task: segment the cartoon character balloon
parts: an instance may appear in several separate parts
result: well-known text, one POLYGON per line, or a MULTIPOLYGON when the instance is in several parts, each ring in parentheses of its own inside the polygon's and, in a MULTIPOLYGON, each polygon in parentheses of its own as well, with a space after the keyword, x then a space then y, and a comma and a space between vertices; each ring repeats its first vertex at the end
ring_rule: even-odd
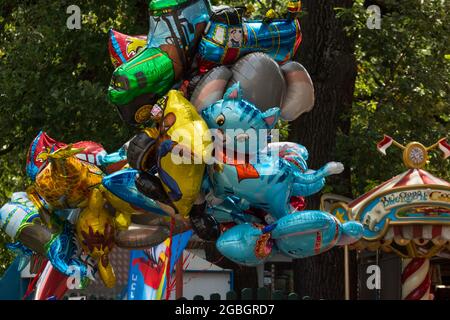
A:
POLYGON ((281 66, 268 55, 265 53, 258 52, 247 55, 239 60, 231 67, 221 66, 213 69, 203 76, 194 89, 191 97, 191 101, 199 110, 221 99, 227 89, 239 82, 242 90, 243 98, 247 100, 263 111, 275 106, 280 106, 281 111, 280 115, 282 119, 289 121, 293 121, 302 114, 311 110, 314 105, 314 87, 310 77, 306 70, 300 63, 291 61, 281 66))
MULTIPOLYGON (((220 147, 216 149, 215 156, 218 163, 207 168, 214 197, 234 204, 230 212, 233 216, 245 214, 245 210, 257 209, 263 212, 259 224, 244 222, 224 232, 216 242, 216 246, 223 255, 240 264, 255 265, 264 262, 275 249, 292 257, 301 258, 321 253, 334 246, 358 240, 362 233, 362 226, 358 223, 342 224, 328 213, 320 211, 294 211, 290 204, 290 198, 298 196, 306 196, 320 191, 324 185, 326 176, 343 172, 343 165, 332 161, 317 171, 309 170, 306 165, 307 152, 304 147, 293 143, 279 144, 267 144, 267 131, 273 128, 280 113, 280 108, 273 108, 263 112, 244 99, 238 83, 227 91, 223 99, 204 109, 201 114, 210 128, 217 130, 215 141, 220 147), (256 136, 262 129, 265 139, 252 138, 252 131, 256 136), (222 148, 227 151, 221 153, 222 148)), ((220 203, 211 206, 213 215, 217 206, 220 212, 220 203)))
MULTIPOLYGON (((147 39, 147 48, 117 68, 114 72, 108 92, 109 99, 118 109, 124 121, 134 126, 149 121, 149 107, 172 88, 179 88, 183 86, 184 81, 193 82, 192 87, 201 75, 218 65, 232 65, 239 59, 250 53, 263 52, 280 64, 286 64, 295 54, 301 41, 300 25, 296 16, 300 9, 300 1, 291 1, 288 5, 288 19, 268 19, 256 21, 246 20, 239 10, 233 8, 221 9, 214 13, 208 0, 153 0, 149 2, 150 16, 150 30, 147 39)), ((123 54, 121 60, 127 60, 123 54)), ((116 53, 124 51, 115 49, 116 53)), ((292 68, 287 68, 289 73, 292 68)))
POLYGON ((128 160, 130 165, 139 172, 126 170, 105 178, 103 182, 104 186, 117 196, 143 209, 156 206, 162 209, 164 215, 177 216, 183 219, 187 218, 199 194, 205 169, 205 160, 209 157, 211 141, 207 125, 191 103, 183 97, 182 93, 172 89, 166 97, 160 100, 159 104, 153 107, 153 117, 157 123, 157 127, 145 129, 132 140, 128 148, 128 160), (154 173, 158 173, 157 177, 154 173))
POLYGON ((110 28, 109 35, 109 41, 108 45, 110 54, 111 61, 115 68, 116 68, 125 63, 137 54, 146 48, 147 42, 147 36, 143 35, 131 36, 124 34, 110 28))
POLYGON ((199 50, 199 65, 200 69, 211 69, 211 67, 219 65, 232 65, 240 58, 250 53, 259 52, 264 52, 276 61, 282 64, 292 59, 297 51, 302 40, 299 21, 291 13, 287 19, 246 20, 240 10, 231 7, 225 8, 213 13, 200 43, 199 50))
POLYGON ((193 59, 196 53, 196 47, 210 16, 210 5, 208 0, 177 0, 173 1, 161 0, 153 0, 149 2, 150 18, 150 30, 147 39, 147 48, 118 68, 114 72, 108 92, 109 99, 118 109, 124 121, 132 125, 141 124, 149 119, 141 116, 148 114, 149 105, 153 104, 158 99, 166 94, 182 77, 190 72, 193 59))
MULTIPOLYGON (((66 232, 61 226, 75 225, 80 245, 89 256, 98 260, 99 273, 106 286, 114 287, 115 277, 107 256, 115 245, 130 248, 148 248, 163 241, 168 235, 168 228, 159 228, 158 221, 147 221, 141 217, 143 213, 107 190, 102 184, 106 171, 123 167, 126 162, 126 145, 117 152, 108 154, 99 143, 91 142, 79 142, 69 145, 53 139, 41 131, 31 144, 27 159, 27 171, 34 184, 24 193, 16 193, 9 203, 5 204, 0 211, 0 222, 16 243, 15 248, 25 245, 24 250, 30 249, 47 257, 54 268, 67 276, 78 274, 83 278, 93 276, 89 268, 77 255, 69 254, 66 232), (140 216, 137 220, 131 219, 137 212, 140 216), (152 228, 147 227, 148 222, 152 223, 156 226, 152 228)), ((156 205, 147 207, 150 212, 143 211, 148 214, 161 209, 156 205)))

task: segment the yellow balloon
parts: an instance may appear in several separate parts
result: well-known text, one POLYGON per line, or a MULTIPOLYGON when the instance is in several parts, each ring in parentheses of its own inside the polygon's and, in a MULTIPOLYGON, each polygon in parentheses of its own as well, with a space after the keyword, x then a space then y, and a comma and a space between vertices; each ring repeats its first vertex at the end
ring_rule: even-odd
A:
POLYGON ((130 226, 131 222, 131 215, 135 213, 135 209, 132 208, 130 204, 124 201, 110 192, 102 186, 98 187, 102 192, 102 193, 105 198, 113 207, 116 211, 115 216, 115 225, 116 229, 125 230, 130 226))
MULTIPOLYGON (((192 104, 186 99, 180 91, 170 90, 167 96, 167 100, 163 115, 159 136, 162 145, 165 140, 170 140, 176 143, 171 151, 160 158, 159 169, 172 178, 176 183, 181 194, 181 198, 173 203, 179 213, 182 217, 186 218, 199 194, 206 165, 205 162, 211 158, 212 142, 208 126, 192 104)), ((160 177, 165 191, 169 194, 172 190, 164 181, 160 173, 160 177)))
POLYGON ((36 190, 52 207, 56 209, 76 208, 86 206, 86 201, 92 188, 101 184, 103 172, 97 167, 81 161, 73 155, 80 151, 79 149, 73 149, 70 145, 51 153, 42 153, 39 158, 49 159, 49 163, 37 176, 35 186, 36 190))
MULTIPOLYGON (((193 153, 192 156, 197 158, 197 160, 206 160, 211 159, 212 149, 213 145, 209 129, 206 123, 198 113, 196 108, 184 97, 181 91, 172 90, 168 92, 167 99, 167 103, 163 115, 163 126, 168 124, 171 127, 167 130, 167 134, 171 139, 171 140, 188 149, 193 153), (172 114, 176 116, 174 123, 170 116, 172 114)), ((206 161, 202 161, 203 165, 206 161)))
POLYGON ((115 230, 113 219, 104 206, 106 201, 100 190, 96 188, 92 190, 89 199, 88 205, 81 213, 76 224, 76 232, 83 249, 88 254, 99 261, 98 265, 100 276, 105 285, 110 288, 115 286, 116 280, 114 272, 109 260, 108 254, 113 250, 115 230))

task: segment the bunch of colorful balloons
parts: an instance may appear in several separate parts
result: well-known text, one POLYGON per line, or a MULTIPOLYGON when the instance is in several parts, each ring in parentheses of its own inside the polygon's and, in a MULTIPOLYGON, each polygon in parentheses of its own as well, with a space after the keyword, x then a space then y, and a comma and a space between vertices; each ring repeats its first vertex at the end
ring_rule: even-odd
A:
POLYGON ((343 165, 334 161, 315 171, 307 167, 308 153, 303 146, 290 142, 276 142, 275 127, 279 120, 291 121, 314 108, 314 88, 308 73, 302 65, 291 60, 296 54, 302 38, 297 14, 302 10, 300 0, 288 2, 286 19, 275 19, 272 12, 261 20, 245 19, 245 8, 212 8, 207 0, 151 0, 149 4, 150 14, 150 31, 148 36, 130 36, 111 30, 108 37, 111 59, 115 67, 108 94, 125 123, 141 127, 141 131, 116 152, 108 154, 100 144, 92 142, 62 143, 41 132, 31 144, 27 162, 27 173, 34 183, 27 191, 14 194, 10 201, 0 209, 0 226, 17 242, 14 247, 27 255, 32 251, 45 256, 58 271, 68 276, 78 274, 84 279, 92 278, 97 270, 106 287, 114 287, 115 277, 108 255, 115 246, 131 249, 148 248, 163 242, 169 236, 191 229, 202 239, 215 242, 218 250, 226 257, 239 264, 259 265, 278 252, 297 259, 322 253, 337 245, 345 245, 357 241, 362 235, 362 225, 356 222, 342 223, 327 212, 305 210, 304 197, 317 193, 325 186, 325 177, 343 172, 343 165))

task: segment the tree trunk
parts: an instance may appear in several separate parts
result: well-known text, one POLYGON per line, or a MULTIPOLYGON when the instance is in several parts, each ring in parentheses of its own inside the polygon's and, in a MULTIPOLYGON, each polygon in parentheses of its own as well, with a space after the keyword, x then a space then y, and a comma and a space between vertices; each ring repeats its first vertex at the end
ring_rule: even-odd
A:
MULTIPOLYGON (((309 165, 312 169, 319 168, 327 162, 334 160, 333 154, 335 150, 337 132, 349 133, 350 125, 349 113, 351 109, 356 75, 356 65, 353 40, 348 37, 343 29, 345 23, 336 18, 335 8, 341 7, 348 8, 353 5, 353 0, 303 0, 303 9, 306 13, 301 19, 303 39, 299 54, 299 60, 309 72, 314 83, 316 102, 313 110, 297 119, 291 126, 290 140, 299 142, 307 148, 310 154, 309 165)), ((295 290, 302 296, 307 295, 315 299, 344 299, 344 257, 342 248, 336 248, 324 254, 306 259, 294 260, 294 272, 295 290)), ((351 196, 350 179, 350 172, 347 167, 345 173, 326 180, 329 185, 339 185, 339 193, 351 196)), ((319 209, 320 195, 316 195, 308 199, 308 209, 319 209)), ((351 289, 352 294, 356 292, 356 279, 353 279, 351 289)), ((350 254, 350 263, 356 263, 355 254, 350 254)))

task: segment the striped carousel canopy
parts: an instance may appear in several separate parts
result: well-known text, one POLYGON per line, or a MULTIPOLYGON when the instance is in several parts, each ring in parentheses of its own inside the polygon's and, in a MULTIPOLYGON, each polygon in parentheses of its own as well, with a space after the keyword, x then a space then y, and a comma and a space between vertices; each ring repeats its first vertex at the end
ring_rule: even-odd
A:
POLYGON ((428 172, 422 169, 409 169, 409 170, 390 179, 358 198, 348 204, 348 207, 351 208, 353 213, 357 212, 366 204, 367 200, 383 194, 394 189, 408 187, 426 187, 431 185, 434 186, 442 186, 450 189, 450 183, 444 180, 434 176, 428 172))
POLYGON ((444 250, 450 250, 450 183, 433 175, 422 169, 409 169, 409 170, 387 181, 360 197, 346 205, 342 204, 335 207, 332 214, 345 219, 360 221, 364 226, 364 234, 362 239, 352 247, 358 249, 365 249, 374 250, 381 249, 388 252, 394 252, 403 257, 431 257, 444 250))
POLYGON ((450 145, 445 138, 428 147, 418 142, 411 142, 405 146, 399 143, 389 136, 385 135, 382 141, 377 144, 378 151, 385 155, 388 148, 393 145, 402 150, 403 161, 408 170, 383 183, 355 200, 348 202, 333 196, 323 197, 322 204, 324 208, 328 204, 330 212, 341 221, 357 221, 363 224, 364 228, 362 239, 350 246, 355 249, 382 250, 388 252, 394 252, 404 258, 429 258, 446 251, 450 253, 450 183, 429 173, 422 169, 427 163, 429 150, 438 149, 443 153, 444 160, 450 157, 450 145))

